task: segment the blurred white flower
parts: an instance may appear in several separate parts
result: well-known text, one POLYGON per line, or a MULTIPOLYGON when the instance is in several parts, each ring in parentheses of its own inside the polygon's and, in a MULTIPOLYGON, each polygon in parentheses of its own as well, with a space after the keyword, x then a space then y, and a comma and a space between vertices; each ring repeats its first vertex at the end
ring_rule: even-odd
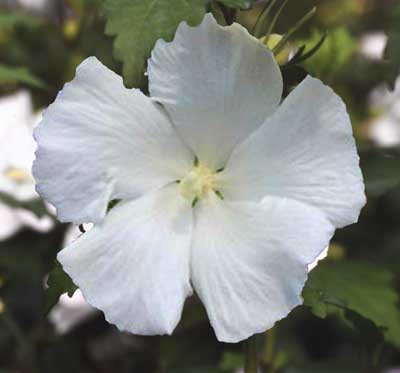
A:
POLYGON ((80 290, 78 288, 71 298, 66 294, 61 295, 58 303, 54 306, 49 314, 49 320, 54 326, 57 333, 61 335, 66 333, 82 322, 86 320, 95 313, 98 311, 86 302, 80 290))
POLYGON ((395 146, 400 144, 400 76, 396 81, 394 92, 392 91, 385 85, 377 87, 370 95, 370 109, 378 115, 370 124, 369 129, 369 137, 380 146, 395 146))
POLYGON ((360 40, 360 52, 365 56, 373 60, 379 60, 383 58, 384 52, 386 46, 387 40, 387 35, 383 32, 377 31, 379 32, 370 32, 363 35, 360 40))
POLYGON ((335 229, 355 222, 365 201, 364 187, 350 121, 342 100, 319 80, 307 77, 289 96, 280 107, 283 85, 280 70, 271 52, 237 23, 227 27, 220 27, 211 15, 207 15, 199 27, 192 28, 182 22, 172 43, 158 41, 149 60, 148 74, 151 99, 136 89, 125 89, 121 78, 93 58, 86 59, 79 67, 75 79, 67 85, 47 111, 34 134, 39 144, 34 169, 38 192, 56 207, 59 219, 65 222, 95 222, 94 227, 60 252, 57 258, 91 304, 104 311, 106 319, 123 330, 139 334, 171 334, 180 318, 185 298, 195 290, 205 305, 211 323, 220 341, 236 342, 269 328, 302 302, 301 293, 308 274, 308 267, 328 245, 335 229), (108 205, 111 200, 121 200, 108 214, 108 205))
POLYGON ((0 241, 5 239, 12 235, 19 229, 21 225, 20 220, 16 215, 15 210, 12 209, 5 205, 0 203, 0 241))
MULTIPOLYGON (((29 93, 25 91, 21 91, 11 95, 0 98, 0 192, 5 193, 20 201, 25 201, 39 197, 35 191, 34 182, 31 172, 31 168, 34 157, 34 152, 36 146, 32 136, 33 125, 41 119, 33 113, 31 99, 29 93)), ((0 240, 4 239, 14 233, 21 227, 25 225, 40 231, 45 231, 51 228, 53 224, 52 220, 48 217, 44 217, 40 219, 36 218, 32 212, 25 210, 10 207, 0 201, 0 240)))
MULTIPOLYGON (((368 135, 374 142, 381 146, 395 146, 400 144, 400 77, 396 82, 396 87, 394 91, 389 90, 385 84, 374 89, 370 95, 370 108, 377 116, 370 124, 368 128, 368 135)), ((366 33, 360 40, 360 52, 371 59, 382 60, 387 41, 387 35, 382 32, 366 33)))
POLYGON ((41 12, 45 11, 47 6, 49 2, 49 0, 16 0, 18 4, 19 5, 27 9, 41 12))

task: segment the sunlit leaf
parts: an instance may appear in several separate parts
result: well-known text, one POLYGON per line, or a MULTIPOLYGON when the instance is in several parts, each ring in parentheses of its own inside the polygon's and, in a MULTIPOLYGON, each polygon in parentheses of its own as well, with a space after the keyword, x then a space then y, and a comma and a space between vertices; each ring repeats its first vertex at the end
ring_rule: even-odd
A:
POLYGON ((168 41, 172 40, 175 33, 176 29, 180 22, 185 21, 190 25, 194 26, 200 23, 205 13, 206 0, 156 0, 152 1, 132 0, 105 0, 104 10, 107 19, 106 34, 115 36, 114 47, 114 53, 116 58, 123 62, 123 71, 124 81, 127 86, 134 87, 145 87, 146 80, 144 75, 146 68, 148 59, 156 41, 161 38, 168 41))
MULTIPOLYGON (((322 44, 313 56, 313 58, 309 59, 304 62, 304 66, 311 74, 325 79, 343 68, 350 60, 357 47, 357 42, 352 36, 346 28, 336 28, 338 29, 331 30, 322 44)), ((306 45, 306 49, 311 49, 319 43, 324 34, 318 31, 314 31, 310 39, 298 41, 300 45, 306 45)))
POLYGON ((360 262, 342 261, 340 262, 322 263, 310 273, 309 279, 303 292, 304 304, 310 307, 313 313, 317 316, 323 318, 330 314, 334 314, 347 309, 357 313, 363 317, 372 321, 382 331, 386 339, 400 347, 400 311, 398 307, 399 297, 394 287, 392 273, 386 269, 375 265, 360 262))

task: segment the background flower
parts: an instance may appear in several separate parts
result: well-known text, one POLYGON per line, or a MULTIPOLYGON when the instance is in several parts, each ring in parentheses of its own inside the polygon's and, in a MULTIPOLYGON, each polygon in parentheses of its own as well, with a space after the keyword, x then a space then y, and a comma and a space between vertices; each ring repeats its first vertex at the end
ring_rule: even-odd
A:
MULTIPOLYGON (((31 172, 32 163, 34 158, 34 150, 36 146, 32 137, 33 127, 40 119, 41 115, 34 115, 32 106, 31 98, 28 92, 21 91, 1 99, 0 102, 0 115, 2 123, 0 129, 0 145, 2 152, 2 156, 0 159, 0 192, 11 196, 18 201, 28 201, 39 197, 35 190, 34 182, 31 172)), ((50 229, 53 225, 51 218, 47 216, 38 219, 31 211, 21 208, 12 208, 0 200, 0 239, 5 239, 14 233, 23 226, 28 226, 40 231, 45 231, 50 229)))

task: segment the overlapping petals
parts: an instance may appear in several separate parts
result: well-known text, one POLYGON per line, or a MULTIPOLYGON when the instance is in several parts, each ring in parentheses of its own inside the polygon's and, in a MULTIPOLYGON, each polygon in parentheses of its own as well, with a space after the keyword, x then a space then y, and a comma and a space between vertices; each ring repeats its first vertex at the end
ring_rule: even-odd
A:
POLYGON ((151 98, 122 86, 122 80, 94 59, 87 60, 79 67, 76 78, 64 90, 47 112, 36 135, 39 146, 34 170, 39 192, 56 206, 61 220, 78 222, 94 220, 97 224, 59 254, 58 258, 90 303, 104 311, 107 319, 123 330, 141 334, 171 333, 179 319, 185 298, 192 293, 191 284, 202 300, 219 341, 236 342, 270 327, 301 302, 301 291, 307 276, 308 267, 327 246, 336 228, 356 221, 365 199, 361 174, 349 119, 343 103, 331 90, 315 79, 308 78, 278 107, 282 92, 282 77, 272 54, 237 23, 227 28, 219 26, 211 15, 207 15, 199 27, 193 28, 181 23, 172 43, 158 42, 150 59, 148 72, 151 98), (195 203, 181 197, 179 182, 193 166, 196 157, 200 164, 213 170, 225 169, 217 175, 218 196, 211 189, 195 203), (122 200, 105 216, 110 199, 122 200))
POLYGON ((61 221, 79 223, 100 221, 105 215, 109 201, 113 199, 136 198, 144 193, 162 186, 177 179, 192 166, 193 156, 186 146, 177 137, 164 110, 137 89, 128 90, 123 86, 122 79, 94 58, 89 58, 78 67, 75 79, 64 87, 53 104, 46 111, 41 122, 35 132, 35 138, 39 144, 33 169, 38 192, 57 208, 57 215, 61 221))
POLYGON ((192 223, 192 213, 190 205, 178 195, 177 185, 173 184, 132 201, 122 202, 112 209, 101 224, 95 226, 58 254, 58 259, 82 291, 88 302, 103 311, 108 321, 117 325, 120 329, 139 334, 170 334, 178 323, 185 298, 193 292, 189 282, 189 254, 192 223))
POLYGON ((226 198, 234 200, 249 200, 258 201, 268 195, 292 198, 318 208, 323 211, 336 227, 342 227, 357 221, 360 210, 365 203, 364 185, 352 131, 352 127, 343 101, 329 88, 316 79, 308 77, 293 91, 274 114, 256 131, 234 151, 224 171, 220 176, 221 190, 226 198))
POLYGON ((220 27, 210 13, 197 28, 191 28, 185 23, 181 23, 177 30, 175 38, 170 44, 160 39, 153 50, 148 69, 150 95, 165 107, 182 137, 192 148, 200 162, 215 169, 223 167, 234 146, 262 124, 267 116, 275 110, 281 100, 283 83, 279 68, 271 52, 237 23, 227 27, 220 27))
POLYGON ((276 197, 267 197, 260 203, 250 203, 221 201, 216 195, 199 203, 199 207, 196 211, 196 225, 193 239, 191 268, 193 285, 206 307, 210 321, 220 341, 237 342, 273 326, 276 321, 283 318, 296 306, 302 303, 300 295, 308 273, 308 264, 314 260, 327 245, 335 229, 318 209, 293 200, 276 197))

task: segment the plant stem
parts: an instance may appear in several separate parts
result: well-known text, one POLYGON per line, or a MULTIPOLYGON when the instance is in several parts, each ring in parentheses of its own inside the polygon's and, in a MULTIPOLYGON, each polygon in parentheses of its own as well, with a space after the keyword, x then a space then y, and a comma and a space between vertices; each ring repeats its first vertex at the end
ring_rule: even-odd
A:
POLYGON ((265 372, 272 373, 274 372, 273 366, 275 350, 275 328, 271 328, 265 332, 265 341, 264 352, 262 358, 262 365, 265 371, 265 372))
POLYGON ((267 363, 271 363, 273 359, 274 353, 275 332, 275 330, 273 328, 268 330, 265 333, 265 344, 266 342, 265 351, 265 360, 267 363))
POLYGON ((236 9, 234 9, 227 7, 221 3, 219 1, 218 4, 223 15, 225 19, 227 25, 231 25, 236 19, 236 9))
POLYGON ((245 373, 257 373, 258 371, 258 364, 259 366, 258 357, 257 340, 255 335, 246 340, 244 345, 245 365, 245 373))

